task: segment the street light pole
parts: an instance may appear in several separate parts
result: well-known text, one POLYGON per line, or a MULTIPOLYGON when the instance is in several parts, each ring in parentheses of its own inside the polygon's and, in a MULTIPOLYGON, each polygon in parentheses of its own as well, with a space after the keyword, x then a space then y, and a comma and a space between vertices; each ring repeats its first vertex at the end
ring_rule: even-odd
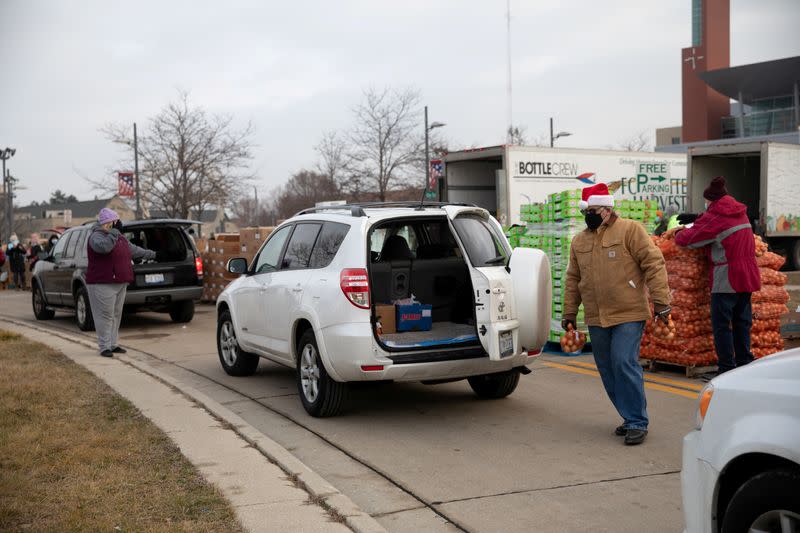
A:
POLYGON ((429 146, 429 133, 430 129, 428 123, 428 107, 426 106, 424 107, 425 135, 425 183, 423 189, 423 198, 428 186, 430 182, 430 169, 429 146))
POLYGON ((11 181, 6 169, 6 160, 15 155, 16 149, 7 147, 4 149, 0 150, 0 158, 2 161, 2 168, 3 190, 5 194, 6 208, 5 219, 6 217, 6 229, 9 235, 13 232, 13 193, 11 181))
POLYGON ((142 216, 140 196, 139 176, 138 157, 138 147, 137 126, 135 122, 133 124, 133 138, 134 160, 134 177, 135 183, 136 205, 136 216, 137 220, 141 220, 142 216))
POLYGON ((553 119, 554 118, 550 117, 550 148, 554 147, 554 140, 555 140, 561 137, 571 136, 572 133, 564 131, 558 133, 554 135, 553 123, 553 119))

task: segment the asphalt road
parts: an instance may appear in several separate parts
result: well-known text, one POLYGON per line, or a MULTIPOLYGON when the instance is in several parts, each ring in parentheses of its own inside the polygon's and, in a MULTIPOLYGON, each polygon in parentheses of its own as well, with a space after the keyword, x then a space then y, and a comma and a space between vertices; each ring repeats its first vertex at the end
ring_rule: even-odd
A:
MULTIPOLYGON (((651 430, 645 445, 626 448, 612 430, 621 422, 607 398, 589 356, 574 358, 543 355, 510 398, 493 401, 478 401, 465 381, 441 385, 389 384, 356 387, 345 414, 333 419, 314 419, 305 414, 298 397, 293 371, 262 360, 256 376, 232 379, 222 371, 215 348, 215 315, 213 306, 200 306, 193 322, 184 326, 171 323, 167 315, 145 313, 124 318, 120 343, 151 355, 148 361, 220 401, 301 459, 392 532, 505 531, 568 532, 572 531, 655 532, 683 531, 680 498, 681 438, 692 426, 699 383, 670 373, 646 374, 651 430)), ((72 314, 59 312, 51 322, 34 321, 28 293, 0 292, 0 315, 50 328, 78 332, 72 314)))

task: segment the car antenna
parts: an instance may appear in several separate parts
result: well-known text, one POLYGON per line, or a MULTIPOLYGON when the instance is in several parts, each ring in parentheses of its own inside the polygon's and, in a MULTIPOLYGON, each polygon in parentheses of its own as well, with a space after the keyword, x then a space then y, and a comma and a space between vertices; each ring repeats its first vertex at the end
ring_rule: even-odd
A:
POLYGON ((428 188, 428 181, 426 178, 426 183, 421 196, 420 203, 416 210, 420 211, 424 210, 424 202, 425 198, 428 188))

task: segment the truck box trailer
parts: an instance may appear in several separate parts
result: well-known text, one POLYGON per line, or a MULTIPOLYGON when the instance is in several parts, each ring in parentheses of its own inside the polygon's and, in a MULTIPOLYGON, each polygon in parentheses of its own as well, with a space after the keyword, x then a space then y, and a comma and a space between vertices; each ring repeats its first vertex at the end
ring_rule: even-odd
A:
POLYGON ((608 183, 619 182, 620 186, 614 194, 621 199, 646 200, 657 200, 662 211, 672 204, 681 212, 686 208, 686 155, 678 154, 519 146, 515 145, 502 145, 492 147, 471 149, 449 153, 444 158, 444 178, 440 185, 440 197, 446 201, 472 203, 488 209, 505 225, 520 224, 520 207, 524 204, 544 202, 549 194, 583 187, 600 182, 608 183))
POLYGON ((766 238, 771 247, 787 255, 794 269, 800 269, 800 145, 765 141, 749 142, 745 139, 739 142, 696 146, 688 148, 688 211, 700 212, 704 206, 703 192, 713 178, 720 175, 726 178, 729 193, 748 207, 748 215, 756 231, 766 238))

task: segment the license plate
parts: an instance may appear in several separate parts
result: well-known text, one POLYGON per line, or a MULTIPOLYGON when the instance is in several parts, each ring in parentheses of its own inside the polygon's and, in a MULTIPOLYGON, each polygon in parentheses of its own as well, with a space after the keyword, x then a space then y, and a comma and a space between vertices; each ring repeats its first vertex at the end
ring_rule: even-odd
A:
POLYGON ((158 274, 146 274, 145 277, 145 283, 148 284, 163 283, 164 281, 164 274, 160 273, 158 274))
POLYGON ((499 337, 500 349, 500 353, 501 357, 504 357, 512 355, 514 350, 513 341, 513 334, 510 330, 505 332, 501 332, 499 337))

